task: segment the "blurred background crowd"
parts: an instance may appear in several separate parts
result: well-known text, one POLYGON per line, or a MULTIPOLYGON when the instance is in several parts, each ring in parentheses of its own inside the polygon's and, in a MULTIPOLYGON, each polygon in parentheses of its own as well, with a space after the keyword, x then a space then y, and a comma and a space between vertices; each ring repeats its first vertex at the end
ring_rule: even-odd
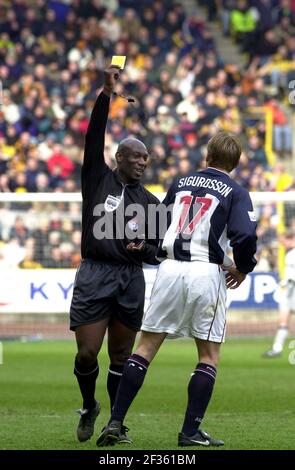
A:
MULTIPOLYGON (((294 189, 294 179, 289 164, 292 158, 292 105, 289 85, 295 78, 295 2, 291 0, 223 0, 195 1, 194 15, 187 15, 184 2, 165 0, 0 0, 0 77, 2 89, 2 103, 0 109, 0 192, 80 192, 80 172, 83 154, 84 138, 93 104, 103 80, 103 69, 110 64, 112 55, 127 55, 127 63, 116 92, 135 97, 135 104, 130 104, 119 96, 112 98, 105 148, 105 158, 110 167, 115 167, 114 155, 119 141, 131 134, 147 143, 151 156, 143 181, 151 191, 165 191, 174 177, 205 166, 207 140, 220 128, 239 136, 244 150, 239 167, 232 176, 249 191, 288 191, 294 189), (211 23, 217 23, 224 36, 230 38, 243 58, 243 66, 225 61, 210 28, 211 23), (204 18, 204 8, 208 16, 204 18)), ((40 204, 14 204, 12 213, 8 204, 0 203, 0 266, 43 267, 75 267, 79 264, 80 222, 80 207, 78 202, 51 206, 40 204)), ((269 204, 259 207, 259 259, 261 270, 275 270, 277 217, 276 205, 269 204)), ((288 225, 294 224, 292 210, 288 225)))

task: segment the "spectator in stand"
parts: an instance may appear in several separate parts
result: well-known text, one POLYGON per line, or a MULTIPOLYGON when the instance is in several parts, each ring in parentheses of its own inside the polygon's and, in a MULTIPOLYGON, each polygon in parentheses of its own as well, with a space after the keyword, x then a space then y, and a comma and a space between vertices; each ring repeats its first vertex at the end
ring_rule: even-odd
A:
POLYGON ((268 164, 265 151, 259 138, 256 134, 250 136, 248 142, 248 146, 245 150, 250 160, 256 164, 254 165, 261 165, 264 167, 262 168, 267 168, 268 164))
POLYGON ((55 144, 53 149, 53 153, 47 161, 48 170, 51 175, 56 175, 56 169, 58 169, 58 173, 62 179, 66 178, 72 173, 74 169, 74 165, 71 159, 66 155, 62 153, 61 147, 59 144, 55 144))
POLYGON ((285 156, 285 154, 291 154, 292 146, 292 131, 290 126, 288 123, 287 117, 277 100, 273 99, 267 102, 265 106, 272 111, 274 139, 274 149, 282 155, 280 156, 285 156))
POLYGON ((237 41, 241 43, 243 51, 248 51, 252 46, 255 41, 256 36, 255 32, 256 26, 256 20, 255 15, 249 4, 248 0, 238 0, 236 7, 234 7, 230 15, 231 26, 231 30, 234 37, 237 41))
POLYGON ((20 246, 24 246, 26 240, 30 237, 30 233, 28 228, 25 226, 24 221, 21 217, 16 217, 14 224, 11 228, 9 235, 9 239, 14 239, 18 241, 20 246))

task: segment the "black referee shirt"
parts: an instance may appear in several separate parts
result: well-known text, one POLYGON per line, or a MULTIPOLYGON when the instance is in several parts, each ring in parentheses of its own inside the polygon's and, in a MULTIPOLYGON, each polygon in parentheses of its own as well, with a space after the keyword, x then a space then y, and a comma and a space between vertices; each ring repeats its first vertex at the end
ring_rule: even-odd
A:
POLYGON ((155 254, 158 241, 153 239, 147 239, 148 233, 148 206, 152 204, 159 205, 159 200, 147 190, 141 183, 130 184, 124 185, 119 179, 116 171, 111 171, 104 159, 104 146, 105 132, 108 116, 110 99, 105 93, 101 92, 96 101, 91 116, 85 139, 84 158, 81 175, 83 204, 82 209, 82 233, 81 252, 83 259, 88 258, 97 261, 111 262, 117 264, 133 264, 141 266, 143 261, 150 264, 158 264, 155 254), (126 247, 130 239, 126 237, 125 228, 128 224, 136 229, 137 225, 143 228, 139 235, 144 235, 147 242, 146 247, 143 252, 130 252, 126 247), (126 207, 131 204, 140 204, 143 209, 141 214, 125 215, 126 207), (112 229, 113 235, 109 233, 104 236, 107 227, 112 229))

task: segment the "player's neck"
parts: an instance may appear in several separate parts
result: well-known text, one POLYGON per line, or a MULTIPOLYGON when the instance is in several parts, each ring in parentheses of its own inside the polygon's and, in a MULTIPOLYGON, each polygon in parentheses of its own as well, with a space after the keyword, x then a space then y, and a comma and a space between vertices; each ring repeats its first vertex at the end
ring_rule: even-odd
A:
POLYGON ((213 166, 209 166, 205 168, 208 169, 212 169, 217 170, 224 173, 228 175, 231 173, 227 171, 223 168, 213 166))

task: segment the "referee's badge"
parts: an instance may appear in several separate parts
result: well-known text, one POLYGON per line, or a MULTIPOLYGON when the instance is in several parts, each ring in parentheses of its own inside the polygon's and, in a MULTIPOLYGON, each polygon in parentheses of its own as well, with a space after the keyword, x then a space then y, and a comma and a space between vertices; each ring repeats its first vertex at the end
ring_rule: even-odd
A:
POLYGON ((122 199, 122 197, 115 197, 117 196, 108 195, 106 199, 104 204, 104 208, 106 212, 110 212, 115 211, 118 207, 122 199))

